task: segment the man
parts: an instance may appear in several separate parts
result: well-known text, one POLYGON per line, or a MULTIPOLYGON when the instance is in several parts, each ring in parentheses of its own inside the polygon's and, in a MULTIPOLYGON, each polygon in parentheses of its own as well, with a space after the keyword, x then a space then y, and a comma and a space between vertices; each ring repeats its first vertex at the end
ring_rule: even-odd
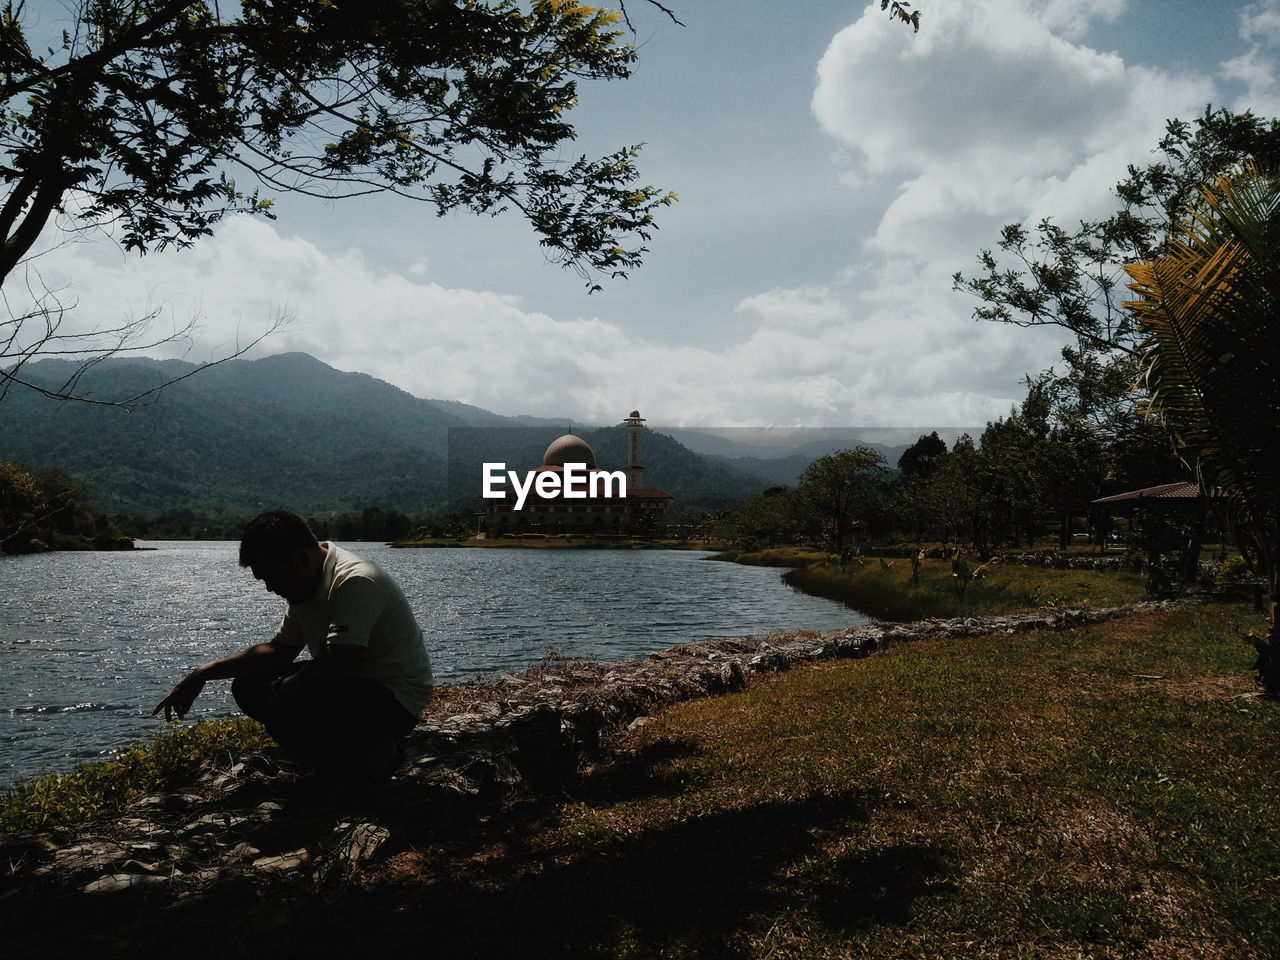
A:
POLYGON ((346 779, 374 779, 390 776, 403 760, 401 741, 413 728, 432 693, 432 675, 422 633, 399 586, 380 567, 330 542, 319 542, 304 520, 290 513, 278 511, 257 515, 244 529, 238 559, 270 591, 288 601, 285 616, 274 638, 193 670, 152 711, 182 719, 208 680, 232 679, 232 694, 244 713, 261 721, 278 744, 315 765, 319 774, 346 779), (305 645, 312 659, 294 663, 305 645))

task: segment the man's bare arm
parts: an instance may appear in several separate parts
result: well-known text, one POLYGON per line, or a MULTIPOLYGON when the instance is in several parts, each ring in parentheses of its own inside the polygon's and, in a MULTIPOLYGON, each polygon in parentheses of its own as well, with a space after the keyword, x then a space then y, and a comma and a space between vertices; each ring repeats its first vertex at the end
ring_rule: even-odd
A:
POLYGON ((172 720, 175 713, 179 720, 184 717, 208 680, 235 678, 265 671, 274 668, 281 668, 296 658, 302 648, 283 644, 264 643, 249 647, 229 657, 214 661, 197 668, 185 677, 153 710, 153 717, 164 709, 166 720, 172 720))

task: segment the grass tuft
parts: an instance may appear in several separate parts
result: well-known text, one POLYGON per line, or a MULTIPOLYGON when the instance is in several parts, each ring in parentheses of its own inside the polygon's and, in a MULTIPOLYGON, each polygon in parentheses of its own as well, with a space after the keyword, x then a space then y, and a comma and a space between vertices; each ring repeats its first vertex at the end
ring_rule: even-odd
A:
POLYGON ((110 760, 87 764, 68 774, 48 773, 22 782, 0 796, 0 833, 24 829, 49 829, 73 825, 119 812, 132 801, 151 792, 167 791, 188 784, 202 771, 222 760, 229 764, 240 756, 272 745, 261 725, 249 718, 237 717, 218 720, 205 720, 157 735, 148 743, 135 743, 118 750, 110 760))

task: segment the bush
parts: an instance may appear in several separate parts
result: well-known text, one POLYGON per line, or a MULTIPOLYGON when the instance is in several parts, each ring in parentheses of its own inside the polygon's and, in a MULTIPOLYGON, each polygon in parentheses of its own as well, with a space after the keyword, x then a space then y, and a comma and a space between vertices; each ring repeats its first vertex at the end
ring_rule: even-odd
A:
POLYGON ((1229 557, 1219 565, 1214 576, 1214 582, 1218 584, 1237 584, 1250 582, 1254 579, 1254 575, 1243 558, 1238 555, 1229 557))
POLYGON ((82 822, 119 811, 129 803, 150 792, 165 791, 192 782, 201 771, 222 761, 230 765, 238 756, 270 746, 271 742, 259 723, 243 716, 224 720, 206 720, 159 735, 146 744, 136 743, 120 749, 111 760, 85 765, 68 774, 48 773, 20 783, 0 797, 0 833, 23 829, 44 829, 82 822))

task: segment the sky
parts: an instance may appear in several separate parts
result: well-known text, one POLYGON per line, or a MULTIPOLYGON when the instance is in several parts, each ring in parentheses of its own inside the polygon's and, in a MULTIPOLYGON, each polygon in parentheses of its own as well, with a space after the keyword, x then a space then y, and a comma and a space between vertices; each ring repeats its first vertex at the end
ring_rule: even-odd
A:
POLYGON ((685 25, 676 26, 639 0, 630 1, 639 61, 630 79, 583 86, 574 116, 579 139, 564 155, 598 155, 640 142, 644 181, 678 193, 679 203, 662 211, 643 267, 589 295, 580 276, 549 263, 523 220, 435 214, 427 206, 388 196, 331 203, 276 194, 277 221, 233 216, 193 248, 138 257, 102 240, 57 246, 37 261, 43 279, 75 295, 77 324, 108 323, 159 305, 162 324, 198 321, 198 337, 180 353, 192 361, 222 356, 284 315, 288 321, 249 355, 304 351, 340 369, 371 374, 420 397, 459 400, 505 414, 531 414, 610 424, 637 407, 651 423, 698 427, 979 425, 1004 414, 1026 394, 1022 378, 1055 362, 1062 336, 973 320, 974 298, 952 291, 952 274, 975 269, 978 252, 995 246, 1002 224, 1052 218, 1067 226, 1114 210, 1112 188, 1130 163, 1149 163, 1168 117, 1195 118, 1210 104, 1280 116, 1280 0, 922 0, 918 35, 858 0, 667 0, 685 25))

